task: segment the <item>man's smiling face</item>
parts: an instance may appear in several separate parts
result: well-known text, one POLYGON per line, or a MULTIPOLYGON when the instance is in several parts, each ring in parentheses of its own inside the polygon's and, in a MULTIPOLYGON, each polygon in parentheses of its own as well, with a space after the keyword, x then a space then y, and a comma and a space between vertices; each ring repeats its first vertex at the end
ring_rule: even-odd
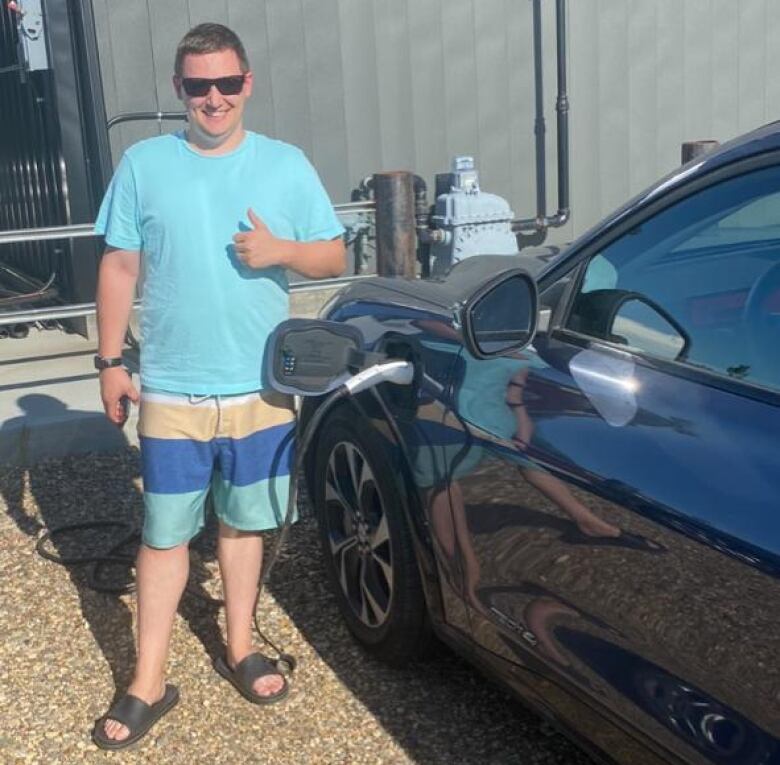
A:
POLYGON ((216 153, 231 151, 240 143, 243 137, 242 117, 245 103, 252 91, 252 72, 242 73, 239 57, 232 48, 212 53, 186 55, 183 60, 181 77, 174 77, 174 85, 178 95, 186 107, 190 126, 189 140, 201 149, 216 153), (244 82, 241 91, 235 95, 225 95, 213 84, 204 96, 190 96, 183 90, 182 79, 206 79, 211 80, 244 74, 244 82))

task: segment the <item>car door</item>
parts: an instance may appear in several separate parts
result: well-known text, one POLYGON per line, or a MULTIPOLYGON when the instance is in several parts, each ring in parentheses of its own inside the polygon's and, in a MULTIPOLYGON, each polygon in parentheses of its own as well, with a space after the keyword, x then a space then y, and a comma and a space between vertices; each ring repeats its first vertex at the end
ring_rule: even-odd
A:
POLYGON ((516 357, 479 361, 464 354, 465 373, 454 398, 463 426, 467 471, 450 464, 450 503, 467 532, 459 539, 464 597, 469 606, 475 641, 556 689, 550 702, 577 727, 571 699, 582 698, 628 732, 690 762, 780 763, 780 676, 778 657, 780 622, 780 172, 776 156, 736 165, 639 211, 619 230, 610 230, 567 259, 543 285, 542 297, 562 294, 532 347, 516 357))

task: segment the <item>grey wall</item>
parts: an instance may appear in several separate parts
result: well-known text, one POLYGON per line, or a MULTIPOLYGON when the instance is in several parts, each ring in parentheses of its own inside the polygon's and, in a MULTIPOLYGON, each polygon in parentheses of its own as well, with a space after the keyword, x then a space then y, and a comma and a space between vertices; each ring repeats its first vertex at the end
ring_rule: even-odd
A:
MULTIPOLYGON (((180 108, 170 83, 175 45, 190 26, 209 19, 228 24, 242 35, 255 73, 255 91, 247 113, 247 126, 302 146, 317 166, 335 202, 345 201, 360 178, 379 169, 412 168, 430 182, 458 152, 476 155, 484 189, 507 196, 518 216, 527 217, 535 212, 533 165, 533 98, 531 0, 131 0, 94 0, 108 113, 180 108)), ((572 220, 564 229, 551 233, 550 242, 568 240, 678 163, 682 141, 712 137, 722 141, 775 118, 780 111, 780 82, 772 53, 780 50, 780 2, 766 0, 569 0, 569 81, 571 113, 572 220)), ((543 0, 548 159, 548 211, 556 207, 554 1, 543 0)), ((117 126, 111 133, 115 160, 129 143, 159 131, 154 124, 117 126)))

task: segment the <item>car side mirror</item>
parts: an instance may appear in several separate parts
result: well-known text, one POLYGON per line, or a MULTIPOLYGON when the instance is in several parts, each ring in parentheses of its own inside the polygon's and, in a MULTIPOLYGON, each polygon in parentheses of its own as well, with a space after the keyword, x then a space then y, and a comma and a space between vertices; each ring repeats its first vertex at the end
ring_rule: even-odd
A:
POLYGON ((607 339, 622 344, 643 350, 657 357, 669 360, 677 360, 685 357, 691 340, 684 329, 663 309, 652 301, 640 295, 630 294, 617 304, 612 319, 607 339))
POLYGON ((533 340, 537 324, 537 308, 538 296, 535 281, 524 271, 517 268, 504 272, 479 287, 465 302, 461 310, 461 319, 466 347, 473 356, 483 359, 503 355, 511 351, 522 350, 533 340))
POLYGON ((577 297, 569 321, 569 329, 614 343, 631 346, 668 360, 678 360, 686 357, 690 344, 690 337, 683 328, 664 308, 640 293, 626 290, 614 289, 601 289, 582 293, 577 297))
POLYGON ((267 383, 275 390, 286 393, 305 396, 322 395, 334 390, 354 373, 356 355, 361 354, 363 346, 363 334, 354 326, 332 321, 312 319, 289 319, 279 324, 269 338, 266 345, 264 365, 267 383))

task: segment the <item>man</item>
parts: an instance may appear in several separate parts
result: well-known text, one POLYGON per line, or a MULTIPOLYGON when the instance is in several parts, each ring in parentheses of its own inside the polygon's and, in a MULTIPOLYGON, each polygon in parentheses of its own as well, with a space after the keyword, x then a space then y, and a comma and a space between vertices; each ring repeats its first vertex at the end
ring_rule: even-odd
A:
POLYGON ((243 45, 232 31, 218 24, 202 24, 189 31, 177 48, 173 84, 188 113, 187 130, 140 142, 126 152, 106 194, 96 226, 108 245, 99 269, 98 308, 100 388, 106 414, 116 425, 124 423, 126 401, 140 402, 139 422, 145 507, 143 541, 137 557, 138 653, 134 677, 127 693, 96 724, 92 739, 102 748, 119 749, 136 741, 179 700, 176 688, 164 682, 167 653, 176 609, 188 578, 188 542, 203 526, 205 496, 210 489, 219 521, 218 557, 225 597, 227 651, 214 665, 250 701, 269 704, 287 695, 287 681, 252 646, 252 617, 262 558, 261 530, 278 526, 286 506, 293 415, 289 399, 260 389, 265 338, 287 314, 286 268, 310 278, 337 276, 344 268, 343 230, 315 172, 299 149, 243 129, 242 116, 253 82, 243 45), (142 256, 144 265, 140 397, 120 359, 142 256))

